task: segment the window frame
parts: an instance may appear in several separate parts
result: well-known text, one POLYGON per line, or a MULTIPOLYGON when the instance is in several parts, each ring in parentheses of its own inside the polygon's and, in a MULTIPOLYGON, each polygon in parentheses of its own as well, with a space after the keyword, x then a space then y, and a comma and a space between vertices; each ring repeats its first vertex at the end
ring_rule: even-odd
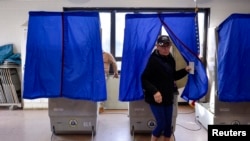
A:
POLYGON ((160 13, 187 12, 195 12, 195 11, 199 13, 199 12, 204 13, 204 17, 203 42, 199 44, 204 46, 201 47, 200 45, 200 49, 204 50, 203 51, 201 55, 203 57, 202 60, 203 63, 206 68, 207 64, 207 60, 206 62, 207 54, 207 37, 209 24, 210 14, 210 8, 199 8, 197 9, 196 7, 192 8, 130 8, 110 7, 63 7, 63 11, 92 11, 101 12, 110 12, 111 16, 111 26, 110 31, 111 29, 110 36, 110 52, 118 62, 122 62, 122 57, 118 57, 115 55, 116 49, 116 38, 115 40, 116 33, 115 35, 116 31, 115 24, 117 23, 115 22, 116 18, 116 13, 122 12, 125 13, 123 12, 145 13, 160 13))

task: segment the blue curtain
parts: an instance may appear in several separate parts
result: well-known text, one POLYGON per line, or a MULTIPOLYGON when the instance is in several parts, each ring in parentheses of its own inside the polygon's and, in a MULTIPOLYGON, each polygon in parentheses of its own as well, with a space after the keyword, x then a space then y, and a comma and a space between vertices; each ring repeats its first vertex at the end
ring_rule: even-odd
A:
POLYGON ((165 26, 164 27, 186 61, 186 62, 191 61, 195 62, 195 75, 189 74, 187 83, 183 93, 182 92, 182 97, 188 100, 197 100, 201 98, 206 95, 208 87, 208 80, 205 69, 197 55, 199 51, 195 19, 196 17, 196 13, 172 13, 170 14, 131 14, 126 15, 124 42, 123 54, 121 72, 119 96, 119 101, 131 101, 143 99, 143 92, 141 86, 141 81, 140 77, 146 65, 148 59, 151 53, 161 29, 161 26, 165 26))
POLYGON ((206 71, 201 61, 198 57, 199 53, 199 43, 197 27, 197 20, 196 18, 197 14, 195 13, 179 13, 177 14, 168 14, 160 15, 160 19, 162 20, 163 24, 164 27, 173 41, 179 51, 188 64, 189 61, 194 62, 195 66, 195 73, 191 75, 188 75, 188 80, 185 86, 185 88, 181 96, 181 97, 187 101, 192 100, 198 100, 204 96, 206 95, 208 88, 208 78, 206 74, 206 71))
POLYGON ((103 101, 107 99, 106 88, 106 84, 104 72, 104 67, 103 63, 100 30, 99 14, 90 12, 69 12, 64 14, 64 53, 63 76, 62 95, 66 97, 77 99, 81 99, 97 101, 103 101))
POLYGON ((125 21, 125 29, 124 42, 122 62, 120 77, 119 100, 124 101, 130 101, 139 100, 143 98, 143 94, 141 86, 141 75, 146 65, 148 59, 155 44, 158 35, 161 29, 161 24, 159 19, 154 15, 132 14, 127 14, 125 21))
POLYGON ((217 66, 218 64, 217 71, 218 93, 218 97, 220 101, 229 102, 250 102, 250 97, 249 93, 250 91, 250 78, 249 74, 250 70, 250 59, 249 55, 250 49, 250 33, 249 35, 250 27, 250 14, 232 14, 219 25, 217 30, 218 34, 218 41, 217 66))
POLYGON ((62 13, 58 12, 30 12, 29 15, 26 50, 26 58, 24 66, 24 85, 23 98, 31 99, 45 97, 56 97, 60 96, 61 86, 62 62, 62 13))
POLYGON ((29 12, 28 36, 26 48, 26 55, 24 77, 24 89, 23 98, 29 99, 40 98, 67 97, 67 98, 100 101, 106 100, 106 85, 105 81, 100 34, 99 14, 95 12, 64 12, 66 13, 58 12, 29 12))

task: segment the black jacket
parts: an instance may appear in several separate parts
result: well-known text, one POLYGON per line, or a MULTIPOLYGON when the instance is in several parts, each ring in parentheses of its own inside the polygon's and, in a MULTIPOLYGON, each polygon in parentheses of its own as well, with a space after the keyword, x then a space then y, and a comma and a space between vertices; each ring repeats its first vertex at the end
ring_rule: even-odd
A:
POLYGON ((173 97, 174 93, 177 89, 176 85, 175 84, 175 80, 178 80, 182 78, 189 73, 184 69, 183 69, 176 71, 175 66, 176 68, 176 64, 174 59, 172 55, 170 54, 167 56, 163 56, 159 54, 157 50, 155 50, 151 55, 149 59, 146 67, 141 77, 143 92, 144 90, 145 101, 150 104, 163 105, 168 105, 173 104, 173 97), (153 95, 157 92, 159 90, 162 95, 162 103, 159 104, 155 102, 153 95))

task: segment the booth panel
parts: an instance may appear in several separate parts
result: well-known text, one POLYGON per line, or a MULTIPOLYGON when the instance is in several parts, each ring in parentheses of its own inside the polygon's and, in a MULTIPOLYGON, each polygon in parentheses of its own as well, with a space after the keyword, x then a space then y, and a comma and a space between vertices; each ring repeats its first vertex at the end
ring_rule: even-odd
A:
POLYGON ((250 115, 250 103, 248 102, 223 102, 218 100, 218 96, 216 94, 215 97, 215 109, 214 109, 216 117, 217 116, 227 116, 225 115, 231 116, 241 114, 246 114, 250 115))
POLYGON ((156 122, 148 104, 143 100, 137 100, 139 101, 135 101, 129 102, 129 112, 130 122, 131 134, 134 133, 151 133, 152 129, 156 126, 156 122))
POLYGON ((76 117, 78 116, 63 117, 57 116, 59 117, 50 117, 51 127, 51 131, 56 134, 87 134, 91 133, 95 134, 96 128, 97 118, 95 117, 76 117))
POLYGON ((149 106, 149 104, 148 104, 143 100, 137 100, 139 101, 135 101, 129 102, 129 116, 131 117, 135 117, 133 116, 137 117, 139 116, 144 117, 153 117, 151 110, 149 106))
POLYGON ((97 103, 95 102, 83 100, 76 100, 64 98, 52 98, 50 99, 49 100, 49 114, 51 126, 51 131, 56 134, 80 134, 91 133, 95 135, 97 120, 97 103))
POLYGON ((154 128, 156 125, 156 120, 155 122, 154 118, 146 117, 145 118, 139 117, 132 117, 134 118, 130 118, 130 122, 131 134, 134 133, 151 133, 154 128))
POLYGON ((97 116, 97 103, 92 101, 82 100, 77 100, 65 98, 50 98, 49 101, 49 116, 70 116, 74 115, 81 116, 97 116))
MULTIPOLYGON (((129 114, 130 120, 131 134, 134 133, 151 133, 154 128, 155 128, 156 124, 155 118, 154 117, 151 111, 149 104, 148 104, 143 100, 138 100, 140 101, 135 101, 129 102, 129 114)), ((173 111, 172 120, 172 124, 173 132, 175 132, 176 125, 176 121, 178 114, 178 93, 177 93, 175 94, 174 95, 173 111)))
POLYGON ((214 124, 217 125, 250 125, 250 114, 234 114, 236 115, 226 116, 228 115, 222 116, 217 117, 215 116, 214 120, 214 124))

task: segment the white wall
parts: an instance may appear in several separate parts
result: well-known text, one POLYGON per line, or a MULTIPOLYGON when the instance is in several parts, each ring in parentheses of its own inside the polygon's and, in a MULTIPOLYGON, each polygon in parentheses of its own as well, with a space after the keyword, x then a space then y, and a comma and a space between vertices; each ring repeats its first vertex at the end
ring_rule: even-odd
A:
MULTIPOLYGON (((191 8, 195 7, 194 0, 0 0, 0 46, 9 43, 13 43, 15 48, 15 52, 20 52, 21 44, 23 33, 23 28, 24 27, 20 26, 28 20, 28 11, 62 11, 63 7, 157 7, 172 8, 170 7, 179 8, 191 8)), ((250 0, 196 0, 199 7, 211 8, 211 15, 210 26, 215 27, 217 26, 232 13, 250 13, 250 0)))

